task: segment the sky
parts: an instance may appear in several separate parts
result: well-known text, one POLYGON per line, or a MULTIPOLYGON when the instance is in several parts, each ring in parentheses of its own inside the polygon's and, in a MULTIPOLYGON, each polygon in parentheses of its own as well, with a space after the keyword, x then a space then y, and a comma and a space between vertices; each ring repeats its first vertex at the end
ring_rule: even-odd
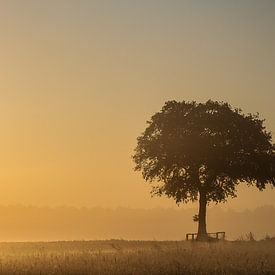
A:
MULTIPOLYGON (((275 114, 274 110, 275 94, 275 0, 229 0, 164 1, 160 0, 141 1, 119 0, 114 1, 62 0, 57 1, 13 0, 0 0, 0 205, 18 204, 44 206, 69 205, 79 207, 99 207, 115 208, 121 206, 135 208, 176 207, 174 201, 163 198, 151 198, 149 185, 145 183, 140 174, 133 171, 134 164, 131 158, 136 144, 136 139, 145 129, 147 120, 162 107, 166 100, 192 100, 203 102, 209 99, 227 101, 233 106, 242 108, 245 112, 258 113, 265 119, 267 128, 275 134, 275 114)), ((242 209, 271 204, 275 205, 274 190, 260 191, 245 187, 240 187, 238 199, 230 200, 226 207, 242 209)))

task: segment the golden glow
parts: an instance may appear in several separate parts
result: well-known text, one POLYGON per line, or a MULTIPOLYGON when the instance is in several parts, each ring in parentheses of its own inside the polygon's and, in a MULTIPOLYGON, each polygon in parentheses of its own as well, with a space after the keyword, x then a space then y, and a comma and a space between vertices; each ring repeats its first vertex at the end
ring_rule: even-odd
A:
MULTIPOLYGON (((274 107, 275 35, 274 2, 253 1, 235 4, 223 1, 215 4, 200 2, 193 3, 189 1, 161 2, 156 1, 148 2, 116 1, 107 5, 100 1, 84 1, 1 1, 0 14, 0 153, 0 204, 12 204, 94 206, 113 207, 122 206, 137 207, 174 206, 174 202, 166 199, 150 199, 149 188, 138 174, 134 173, 131 158, 137 137, 144 129, 146 120, 160 108, 168 99, 204 101, 209 98, 226 101, 249 112, 259 112, 265 118, 270 129, 274 131, 274 107)), ((274 204, 274 194, 270 190, 264 193, 249 191, 249 197, 241 190, 238 199, 230 201, 230 206, 242 208, 265 204, 274 204)))

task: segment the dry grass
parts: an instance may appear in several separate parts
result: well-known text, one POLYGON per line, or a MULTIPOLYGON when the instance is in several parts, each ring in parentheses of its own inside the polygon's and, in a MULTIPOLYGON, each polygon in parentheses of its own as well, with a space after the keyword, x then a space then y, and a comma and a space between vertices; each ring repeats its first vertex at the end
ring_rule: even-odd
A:
POLYGON ((3 274, 275 274, 275 245, 274 241, 251 242, 230 242, 205 244, 197 243, 175 242, 160 242, 154 241, 150 242, 126 241, 112 240, 110 241, 86 241, 64 242, 34 243, 0 243, 0 273, 3 274))

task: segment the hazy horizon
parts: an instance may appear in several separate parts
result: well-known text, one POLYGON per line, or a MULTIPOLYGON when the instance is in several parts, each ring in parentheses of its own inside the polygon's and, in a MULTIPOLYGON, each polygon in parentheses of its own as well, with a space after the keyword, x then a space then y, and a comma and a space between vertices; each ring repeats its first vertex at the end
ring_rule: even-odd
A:
MULTIPOLYGON (((121 239, 128 240, 185 240, 185 233, 196 232, 197 228, 197 223, 193 222, 192 216, 197 212, 197 208, 184 209, 164 208, 142 209, 119 208, 115 209, 97 208, 85 208, 61 207, 51 208, 47 207, 19 206, 0 206, 0 242, 7 241, 56 241, 121 239)), ((243 210, 223 209, 219 206, 215 207, 210 207, 208 213, 208 232, 225 231, 227 240, 235 240, 241 237, 246 238, 247 233, 252 232, 257 240, 262 239, 267 235, 271 237, 275 237, 275 207, 270 205, 265 205, 251 210, 243 210)))
MULTIPOLYGON (((0 204, 7 205, 20 204, 24 205, 51 206, 66 205, 78 207, 135 207, 148 209, 156 207, 177 207, 172 199, 150 197, 150 186, 134 171, 131 156, 136 145, 136 139, 146 127, 146 121, 169 100, 192 100, 203 102, 209 99, 229 102, 232 106, 242 108, 245 112, 260 113, 260 117, 265 118, 267 129, 275 133, 275 114, 274 110, 275 94, 275 1, 214 1, 124 1, 55 1, 15 0, 11 1, 0 1, 0 56, 1 60, 0 71, 0 168, 0 204)), ((238 193, 238 197, 221 206, 242 210, 248 208, 253 209, 266 203, 275 206, 274 191, 270 188, 262 192, 243 186, 238 193)), ((197 207, 197 204, 187 204, 181 208, 197 207)))

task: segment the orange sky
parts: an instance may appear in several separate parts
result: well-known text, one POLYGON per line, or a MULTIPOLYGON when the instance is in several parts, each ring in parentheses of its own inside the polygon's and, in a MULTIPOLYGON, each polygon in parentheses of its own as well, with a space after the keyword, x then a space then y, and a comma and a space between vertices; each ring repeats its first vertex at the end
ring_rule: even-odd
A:
MULTIPOLYGON (((275 1, 203 1, 88 1, 84 0, 76 1, 0 1, 0 132, 0 204, 13 204, 93 206, 114 207, 123 206, 148 208, 157 206, 168 207, 174 206, 174 202, 166 199, 150 199, 149 188, 143 181, 140 175, 134 172, 131 157, 137 136, 144 130, 146 121, 169 99, 204 101, 208 99, 224 100, 249 112, 258 112, 265 118, 267 127, 275 133, 274 101, 275 97, 275 1)), ((229 207, 242 208, 274 203, 274 189, 262 193, 242 188, 238 199, 230 200, 229 207)))

